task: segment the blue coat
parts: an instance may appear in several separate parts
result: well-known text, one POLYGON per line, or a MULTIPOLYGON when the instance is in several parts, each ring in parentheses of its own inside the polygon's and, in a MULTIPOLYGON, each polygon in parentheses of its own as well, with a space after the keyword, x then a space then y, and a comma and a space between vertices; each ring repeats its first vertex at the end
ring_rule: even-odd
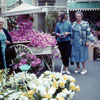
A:
MULTIPOLYGON (((5 28, 3 28, 3 32, 4 32, 8 41, 10 41, 10 42, 12 46, 12 41, 11 37, 8 32, 5 28)), ((2 53, 1 42, 0 40, 0 62, 1 64, 2 62, 3 66, 0 66, 0 69, 4 68, 3 59, 2 53)), ((7 45, 7 49, 9 46, 11 45, 7 45)))
POLYGON ((75 21, 72 26, 72 34, 71 38, 72 36, 71 41, 72 46, 71 57, 71 61, 74 62, 83 62, 87 61, 89 57, 88 54, 88 47, 85 46, 86 42, 90 41, 88 39, 89 34, 90 36, 90 30, 89 23, 85 21, 83 21, 79 24, 78 25, 75 21))
MULTIPOLYGON (((63 22, 59 22, 56 24, 55 31, 56 35, 57 33, 62 34, 66 32, 69 32, 71 35, 72 27, 71 23, 66 20, 63 22)), ((70 35, 64 38, 57 37, 57 41, 59 42, 68 41, 71 39, 70 35)))

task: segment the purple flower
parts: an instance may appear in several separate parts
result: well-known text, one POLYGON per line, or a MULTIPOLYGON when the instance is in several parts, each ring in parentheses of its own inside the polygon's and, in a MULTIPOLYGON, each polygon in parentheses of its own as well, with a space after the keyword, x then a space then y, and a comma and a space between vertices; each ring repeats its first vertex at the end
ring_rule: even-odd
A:
POLYGON ((36 61, 32 61, 30 65, 33 67, 37 66, 37 62, 36 61))
POLYGON ((16 20, 18 25, 18 29, 16 31, 14 30, 10 32, 10 34, 12 38, 13 41, 26 41, 24 40, 28 41, 31 41, 29 45, 27 46, 34 46, 43 48, 47 46, 56 46, 57 43, 55 38, 49 34, 33 30, 33 24, 31 20, 27 16, 23 15, 19 16, 18 17, 16 20))
POLYGON ((27 64, 27 59, 21 59, 20 63, 23 64, 27 64))

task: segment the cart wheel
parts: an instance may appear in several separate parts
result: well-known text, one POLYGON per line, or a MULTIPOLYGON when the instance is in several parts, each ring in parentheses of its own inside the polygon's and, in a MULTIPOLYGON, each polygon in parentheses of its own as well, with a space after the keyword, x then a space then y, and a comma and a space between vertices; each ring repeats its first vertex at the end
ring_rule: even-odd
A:
POLYGON ((15 44, 17 45, 12 45, 15 47, 16 55, 19 55, 21 53, 26 53, 33 54, 32 50, 27 46, 22 44, 15 44))

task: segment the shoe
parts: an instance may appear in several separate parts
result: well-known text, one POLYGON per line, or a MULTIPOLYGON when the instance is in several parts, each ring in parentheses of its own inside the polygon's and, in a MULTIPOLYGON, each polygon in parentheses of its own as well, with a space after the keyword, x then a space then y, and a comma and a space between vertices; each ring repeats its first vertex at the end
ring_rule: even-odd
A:
POLYGON ((86 74, 87 72, 86 68, 85 70, 83 70, 82 69, 81 74, 86 74))
POLYGON ((66 74, 70 75, 71 74, 68 70, 66 73, 66 74))
POLYGON ((75 70, 74 73, 76 74, 80 72, 80 70, 75 70))
POLYGON ((62 71, 63 74, 67 73, 65 72, 67 71, 62 71))

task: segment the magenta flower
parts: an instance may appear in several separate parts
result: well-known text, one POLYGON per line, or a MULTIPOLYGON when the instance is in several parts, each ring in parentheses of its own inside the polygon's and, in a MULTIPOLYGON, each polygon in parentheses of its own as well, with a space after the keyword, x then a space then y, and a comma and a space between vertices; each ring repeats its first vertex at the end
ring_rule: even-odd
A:
POLYGON ((10 32, 10 34, 12 38, 13 41, 31 41, 31 43, 27 46, 32 46, 44 48, 48 46, 56 46, 57 43, 55 38, 49 34, 33 30, 33 24, 31 20, 27 16, 23 15, 19 16, 18 17, 16 20, 18 25, 18 29, 16 31, 14 30, 10 32))
POLYGON ((32 61, 30 65, 33 67, 36 67, 37 66, 37 62, 36 61, 32 61))
POLYGON ((27 59, 21 59, 20 63, 27 64, 27 59))

